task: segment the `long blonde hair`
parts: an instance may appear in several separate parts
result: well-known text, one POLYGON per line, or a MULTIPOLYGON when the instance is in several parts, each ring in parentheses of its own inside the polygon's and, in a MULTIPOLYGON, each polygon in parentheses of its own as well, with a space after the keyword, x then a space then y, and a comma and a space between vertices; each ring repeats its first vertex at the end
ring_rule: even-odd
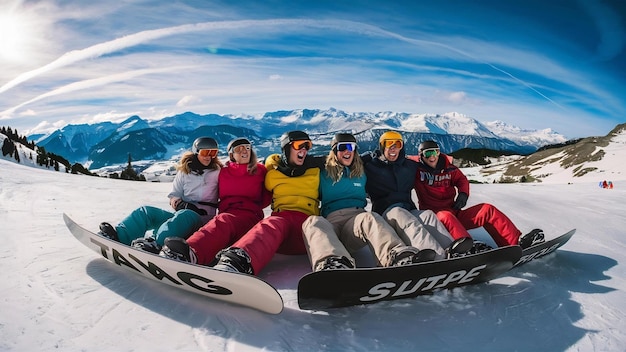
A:
MULTIPOLYGON (((336 183, 340 181, 342 177, 344 168, 345 166, 338 161, 337 155, 335 151, 331 149, 328 156, 326 160, 325 168, 329 177, 333 180, 333 183, 336 183)), ((362 176, 364 172, 364 165, 359 155, 355 150, 352 163, 349 167, 350 171, 350 178, 357 178, 362 176)))
MULTIPOLYGON (((197 156, 191 151, 188 151, 184 153, 179 162, 176 166, 176 170, 184 172, 186 174, 191 173, 192 169, 190 165, 195 160, 197 160, 197 156)), ((220 160, 216 157, 212 158, 210 163, 207 168, 213 170, 217 170, 222 169, 223 165, 220 160)))

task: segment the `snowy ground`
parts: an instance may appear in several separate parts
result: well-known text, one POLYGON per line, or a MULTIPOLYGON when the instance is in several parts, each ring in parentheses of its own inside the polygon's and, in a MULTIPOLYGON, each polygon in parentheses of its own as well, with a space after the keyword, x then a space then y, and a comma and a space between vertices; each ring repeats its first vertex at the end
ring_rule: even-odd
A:
MULTIPOLYGON (((523 232, 541 226, 550 238, 573 228, 579 229, 571 241, 554 254, 516 269, 489 283, 442 291, 430 296, 320 312, 302 311, 297 308, 296 289, 298 278, 309 270, 307 257, 278 256, 260 276, 276 286, 285 301, 285 309, 280 315, 268 315, 254 310, 215 301, 147 280, 110 264, 73 239, 63 222, 61 214, 65 212, 87 227, 95 230, 100 221, 116 222, 137 206, 147 204, 167 208, 166 195, 172 185, 168 183, 133 182, 67 174, 36 169, 0 160, 0 230, 5 241, 0 249, 0 264, 3 273, 0 288, 0 350, 15 351, 168 351, 177 350, 200 351, 450 351, 469 350, 494 351, 619 351, 626 345, 626 270, 621 263, 626 261, 624 200, 626 195, 625 181, 613 180, 617 187, 612 190, 599 189, 597 182, 548 184, 473 184, 469 204, 491 202, 509 215, 523 232)), ((483 230, 476 230, 475 236, 486 240, 483 230)))

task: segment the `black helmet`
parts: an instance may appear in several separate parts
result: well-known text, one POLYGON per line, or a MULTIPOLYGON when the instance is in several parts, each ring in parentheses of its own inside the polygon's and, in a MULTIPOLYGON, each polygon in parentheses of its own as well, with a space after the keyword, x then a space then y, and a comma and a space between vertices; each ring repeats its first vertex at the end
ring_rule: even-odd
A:
POLYGON ((251 143, 248 139, 244 138, 238 138, 231 140, 227 146, 227 153, 231 153, 234 148, 240 145, 247 144, 251 144, 251 143))
POLYGON ((307 140, 311 141, 309 136, 306 132, 295 130, 297 131, 292 131, 284 133, 281 137, 280 140, 283 157, 285 158, 285 163, 289 164, 287 163, 290 157, 291 149, 288 144, 294 141, 307 140))
POLYGON ((357 143, 357 141, 353 134, 347 133, 336 133, 333 138, 331 142, 331 147, 334 151, 336 147, 336 145, 340 142, 350 142, 357 143))
POLYGON ((207 149, 218 149, 218 145, 215 139, 208 137, 199 137, 193 142, 192 151, 192 152, 196 154, 200 151, 198 150, 207 149))
POLYGON ((296 130, 297 131, 292 131, 284 133, 281 137, 280 140, 281 144, 281 148, 284 150, 287 145, 293 141, 304 140, 310 140, 310 138, 308 134, 302 131, 298 131, 296 130))
POLYGON ((418 150, 421 155, 422 150, 431 149, 435 148, 440 149, 439 145, 434 141, 432 140, 428 140, 421 143, 418 150))

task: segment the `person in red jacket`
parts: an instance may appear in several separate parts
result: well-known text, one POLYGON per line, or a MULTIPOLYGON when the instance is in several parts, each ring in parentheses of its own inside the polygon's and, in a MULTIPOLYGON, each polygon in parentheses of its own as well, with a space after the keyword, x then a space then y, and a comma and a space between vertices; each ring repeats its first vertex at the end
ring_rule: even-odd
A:
POLYGON ((264 217, 263 209, 271 203, 271 194, 264 186, 264 182, 267 171, 266 167, 257 161, 257 157, 248 138, 236 138, 228 144, 227 151, 230 159, 220 171, 218 178, 218 193, 219 199, 218 214, 188 238, 171 237, 166 240, 161 252, 163 256, 204 265, 210 265, 215 259, 217 253, 235 242, 264 217))
MULTIPOLYGON (((420 209, 429 209, 436 212, 437 216, 455 238, 469 235, 467 230, 482 227, 486 230, 498 246, 519 245, 526 248, 538 243, 544 242, 543 230, 535 229, 522 237, 521 232, 506 215, 491 204, 483 203, 464 209, 469 196, 469 181, 460 169, 452 164, 452 158, 441 152, 439 146, 435 141, 429 140, 420 144, 418 157, 410 157, 419 163, 414 185, 420 209)), ((476 245, 473 250, 477 250, 476 245)))
POLYGON ((265 180, 265 188, 272 193, 271 214, 259 222, 238 240, 229 247, 218 253, 218 263, 212 267, 219 270, 258 275, 265 266, 269 263, 276 253, 291 255, 302 255, 307 253, 303 238, 302 225, 309 215, 319 215, 319 177, 321 169, 324 165, 325 157, 315 157, 308 154, 312 146, 309 135, 303 131, 290 131, 282 135, 280 139, 282 153, 270 155, 265 161, 265 165, 268 171, 265 180))

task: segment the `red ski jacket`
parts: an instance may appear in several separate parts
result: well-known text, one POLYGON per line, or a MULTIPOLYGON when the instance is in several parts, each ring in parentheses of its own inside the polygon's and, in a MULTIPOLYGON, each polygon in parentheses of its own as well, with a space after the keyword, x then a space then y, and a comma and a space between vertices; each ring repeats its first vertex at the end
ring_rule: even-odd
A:
POLYGON ((419 209, 424 210, 429 209, 435 212, 443 210, 451 210, 454 203, 457 192, 462 193, 466 193, 469 197, 469 181, 460 169, 452 164, 452 158, 445 154, 441 153, 437 163, 436 168, 432 168, 422 162, 420 156, 410 156, 409 158, 418 162, 418 167, 414 185, 419 204, 418 205, 419 209))
POLYGON ((257 164, 257 172, 253 175, 248 174, 247 165, 228 162, 220 171, 218 180, 219 198, 219 213, 228 212, 230 207, 239 210, 248 210, 263 219, 263 208, 267 207, 271 201, 271 193, 264 188, 264 181, 267 170, 262 163, 257 164))

